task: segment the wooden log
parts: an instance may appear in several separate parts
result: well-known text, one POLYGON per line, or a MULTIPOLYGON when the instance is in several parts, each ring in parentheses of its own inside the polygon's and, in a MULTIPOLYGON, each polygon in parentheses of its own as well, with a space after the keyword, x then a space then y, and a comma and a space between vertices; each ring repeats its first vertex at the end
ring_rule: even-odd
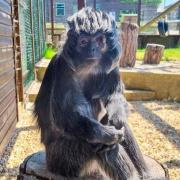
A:
POLYGON ((161 59, 162 58, 165 46, 164 45, 154 44, 150 44, 148 43, 146 47, 144 58, 144 62, 142 63, 147 64, 159 64, 161 59))
POLYGON ((138 44, 137 39, 138 41, 138 36, 139 28, 137 24, 130 23, 126 22, 122 22, 124 23, 121 23, 121 31, 120 38, 122 50, 122 53, 120 59, 120 67, 134 67, 136 59, 136 52, 138 44))
POLYGON ((137 23, 138 18, 136 14, 123 14, 121 20, 121 22, 126 22, 138 24, 137 23))
MULTIPOLYGON (((37 179, 65 180, 104 180, 103 176, 96 174, 90 176, 79 178, 66 178, 61 176, 55 175, 48 171, 46 167, 46 157, 44 152, 42 151, 41 151, 27 157, 24 161, 20 166, 20 172, 17 178, 19 180, 35 180, 37 179)), ((144 156, 149 172, 148 170, 148 175, 151 177, 148 179, 155 180, 168 180, 169 178, 167 169, 162 165, 160 164, 155 160, 150 157, 146 156, 144 156)))

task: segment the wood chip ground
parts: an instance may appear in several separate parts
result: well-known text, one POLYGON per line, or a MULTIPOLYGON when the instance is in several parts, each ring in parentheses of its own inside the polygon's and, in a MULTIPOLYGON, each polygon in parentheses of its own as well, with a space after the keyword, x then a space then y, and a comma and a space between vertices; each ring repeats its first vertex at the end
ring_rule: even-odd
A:
MULTIPOLYGON (((130 112, 129 121, 131 127, 143 153, 150 156, 154 158, 168 167, 170 176, 170 180, 180 180, 180 103, 163 101, 157 101, 145 102, 140 101, 136 102, 132 102, 129 104, 130 108, 130 112)), ((19 120, 16 131, 5 151, 4 155, 0 159, 0 180, 11 180, 16 179, 18 172, 19 164, 24 160, 26 156, 43 149, 43 146, 40 142, 40 136, 36 124, 30 111, 25 111, 20 105, 19 111, 20 111, 19 120)))

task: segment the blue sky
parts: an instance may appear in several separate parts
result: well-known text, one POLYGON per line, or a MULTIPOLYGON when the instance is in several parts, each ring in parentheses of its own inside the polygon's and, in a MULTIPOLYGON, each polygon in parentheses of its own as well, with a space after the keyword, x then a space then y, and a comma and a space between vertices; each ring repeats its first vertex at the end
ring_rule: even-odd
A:
MULTIPOLYGON (((177 0, 165 0, 165 4, 165 5, 169 5, 173 3, 179 1, 177 0)), ((164 5, 164 2, 163 3, 164 5)), ((163 0, 163 1, 164 1, 164 0, 163 0)))
POLYGON ((164 7, 164 1, 165 1, 165 6, 167 6, 178 1, 179 0, 166 0, 162 0, 162 2, 159 7, 159 9, 163 9, 164 7))

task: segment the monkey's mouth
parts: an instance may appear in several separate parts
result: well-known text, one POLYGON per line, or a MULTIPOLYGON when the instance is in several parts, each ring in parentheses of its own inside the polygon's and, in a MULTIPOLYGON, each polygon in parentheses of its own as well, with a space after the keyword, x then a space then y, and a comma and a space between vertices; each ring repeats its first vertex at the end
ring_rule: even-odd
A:
POLYGON ((93 57, 89 57, 87 58, 86 59, 86 60, 91 61, 96 61, 100 58, 93 57))

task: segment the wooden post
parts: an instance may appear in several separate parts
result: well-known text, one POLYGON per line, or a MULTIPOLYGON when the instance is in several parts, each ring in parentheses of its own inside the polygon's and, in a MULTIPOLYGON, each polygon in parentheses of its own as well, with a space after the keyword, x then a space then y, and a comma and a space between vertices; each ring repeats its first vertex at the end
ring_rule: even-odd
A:
POLYGON ((94 0, 94 8, 96 11, 96 0, 94 0))
POLYGON ((85 7, 85 0, 78 0, 78 10, 83 9, 81 8, 85 7))
POLYGON ((54 8, 53 10, 54 6, 53 8, 54 5, 53 0, 51 0, 51 33, 52 43, 53 43, 54 29, 54 8))
POLYGON ((137 39, 138 41, 138 36, 139 28, 137 24, 130 23, 126 22, 122 22, 124 23, 121 23, 121 33, 120 38, 122 50, 122 53, 120 59, 120 67, 134 67, 136 59, 136 52, 138 44, 137 39))
POLYGON ((13 25, 14 27, 14 21, 13 23, 14 17, 14 0, 12 0, 10 4, 11 6, 11 15, 12 29, 13 46, 13 54, 14 64, 15 72, 14 70, 15 80, 15 90, 16 94, 15 92, 16 98, 16 108, 17 122, 19 119, 19 115, 18 111, 19 113, 18 100, 18 96, 17 81, 16 66, 16 61, 15 56, 16 56, 15 52, 16 54, 15 50, 16 52, 15 45, 15 33, 14 29, 13 25))
POLYGON ((159 64, 161 59, 162 58, 165 46, 157 44, 147 44, 144 57, 144 64, 159 64))
POLYGON ((138 25, 140 28, 141 15, 141 0, 138 0, 138 25))
POLYGON ((17 87, 18 97, 18 98, 20 102, 23 102, 24 97, 22 96, 24 95, 23 92, 23 81, 22 72, 21 55, 20 38, 19 20, 18 9, 18 0, 13 0, 13 26, 14 42, 15 59, 16 76, 17 87))

